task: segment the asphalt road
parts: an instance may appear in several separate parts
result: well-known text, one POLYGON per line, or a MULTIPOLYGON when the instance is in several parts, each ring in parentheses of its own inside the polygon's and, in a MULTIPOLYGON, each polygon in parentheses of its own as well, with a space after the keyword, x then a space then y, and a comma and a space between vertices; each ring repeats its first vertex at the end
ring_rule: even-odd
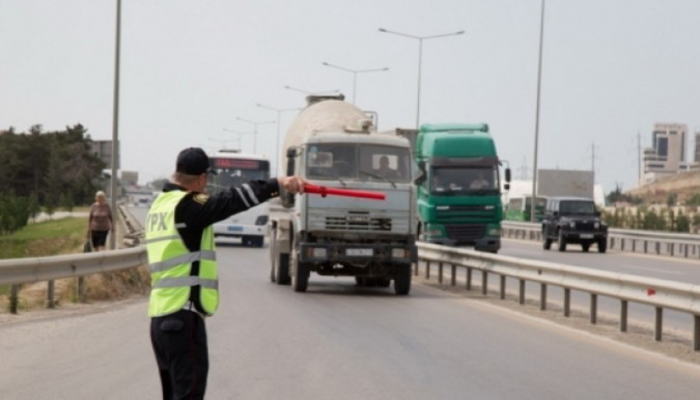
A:
MULTIPOLYGON (((219 248, 222 302, 218 315, 208 320, 211 363, 208 399, 427 399, 487 399, 696 398, 700 388, 700 368, 504 309, 427 286, 416 285, 409 297, 394 296, 391 289, 357 289, 351 279, 324 278, 313 275, 308 293, 294 293, 289 287, 270 284, 267 250, 228 245, 219 248)), ((0 399, 152 399, 160 397, 156 367, 149 343, 146 299, 137 299, 107 311, 66 318, 0 325, 0 399)))
MULTIPOLYGON (((610 251, 604 255, 596 252, 583 253, 578 246, 573 246, 566 252, 551 251, 544 250, 539 242, 512 240, 504 240, 501 254, 526 259, 539 260, 611 272, 661 279, 678 282, 700 284, 700 263, 696 260, 610 251)), ((664 329, 690 338, 693 320, 691 315, 670 310, 664 310, 664 329)), ((629 317, 632 322, 650 326, 654 320, 654 307, 630 303, 629 308, 629 317)), ((619 301, 604 297, 598 299, 599 312, 609 314, 617 318, 620 307, 619 301)), ((584 308, 589 306, 589 295, 573 291, 572 296, 572 306, 584 308)), ((548 302, 562 304, 563 300, 562 289, 550 288, 548 295, 548 302)), ((527 298, 539 299, 539 285, 530 283, 527 288, 527 298)), ((507 285, 514 291, 517 287, 516 280, 509 280, 507 285)), ((497 284, 493 278, 493 285, 497 284)))

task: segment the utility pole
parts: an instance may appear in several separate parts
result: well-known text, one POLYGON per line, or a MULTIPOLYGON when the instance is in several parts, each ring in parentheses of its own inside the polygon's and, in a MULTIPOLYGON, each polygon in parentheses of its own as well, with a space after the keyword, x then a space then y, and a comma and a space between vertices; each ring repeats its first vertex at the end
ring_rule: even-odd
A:
POLYGON ((520 175, 522 180, 527 180, 528 176, 528 171, 529 169, 527 165, 526 157, 523 158, 523 163, 518 169, 518 170, 521 174, 520 175))
POLYGON ((641 186, 642 182, 642 161, 641 156, 642 152, 641 147, 641 135, 639 130, 638 128, 637 137, 637 142, 638 164, 638 186, 641 186))

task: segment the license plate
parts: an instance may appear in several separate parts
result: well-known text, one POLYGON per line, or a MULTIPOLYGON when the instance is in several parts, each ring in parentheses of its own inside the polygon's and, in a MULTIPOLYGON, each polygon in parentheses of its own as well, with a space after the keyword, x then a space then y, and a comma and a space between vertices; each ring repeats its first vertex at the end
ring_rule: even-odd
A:
POLYGON ((591 239, 595 236, 592 234, 580 234, 580 238, 585 239, 591 239))
POLYGON ((237 232, 242 231, 242 227, 238 226, 228 226, 227 229, 228 231, 233 232, 237 232))
POLYGON ((356 249, 346 249, 346 255, 349 256, 372 256, 373 254, 373 249, 354 248, 356 249))

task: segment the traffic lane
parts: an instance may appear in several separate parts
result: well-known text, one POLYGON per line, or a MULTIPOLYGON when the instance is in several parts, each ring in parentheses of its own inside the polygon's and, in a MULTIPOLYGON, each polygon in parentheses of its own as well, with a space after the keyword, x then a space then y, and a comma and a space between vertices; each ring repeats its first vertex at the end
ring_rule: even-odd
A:
POLYGON ((139 207, 129 206, 128 209, 131 214, 141 223, 141 225, 145 227, 145 218, 148 212, 149 208, 147 207, 139 207))
POLYGON ((146 314, 147 303, 144 297, 106 305, 91 305, 92 310, 79 315, 5 324, 0 325, 0 353, 2 357, 0 364, 0 398, 7 399, 41 400, 46 399, 66 400, 79 399, 106 399, 111 400, 156 398, 160 397, 160 386, 157 368, 149 340, 149 321, 146 314))
POLYGON ((700 264, 698 260, 684 259, 611 251, 604 254, 597 253, 597 248, 592 247, 589 253, 584 253, 578 245, 567 246, 567 252, 560 252, 556 249, 550 250, 544 250, 540 242, 503 239, 499 254, 528 259, 545 261, 618 273, 622 273, 688 283, 700 284, 700 264))
MULTIPOLYGON (((294 293, 289 287, 270 284, 266 250, 233 246, 220 248, 222 307, 216 316, 207 320, 210 340, 210 372, 208 398, 314 399, 453 398, 512 398, 515 392, 519 398, 654 398, 664 395, 691 399, 699 388, 696 368, 500 309, 476 300, 459 297, 418 284, 409 297, 396 296, 386 289, 357 289, 349 279, 330 279, 313 276, 309 293, 294 293)), ((148 335, 147 302, 143 299, 119 304, 109 311, 75 317, 0 326, 2 362, 0 366, 0 386, 3 398, 40 399, 100 398, 104 399, 159 398, 160 385, 148 335)))
POLYGON ((358 398, 400 398, 413 399, 436 398, 510 398, 517 392, 519 398, 654 398, 660 395, 694 396, 699 388, 697 368, 542 322, 471 299, 467 299, 422 285, 415 285, 409 297, 395 296, 390 289, 357 288, 351 278, 326 278, 313 274, 308 293, 294 293, 290 287, 270 284, 267 250, 246 248, 224 248, 219 251, 223 301, 219 314, 209 322, 212 367, 210 393, 213 398, 277 398, 282 394, 293 399, 358 398), (255 262, 239 266, 237 261, 243 258, 255 262))

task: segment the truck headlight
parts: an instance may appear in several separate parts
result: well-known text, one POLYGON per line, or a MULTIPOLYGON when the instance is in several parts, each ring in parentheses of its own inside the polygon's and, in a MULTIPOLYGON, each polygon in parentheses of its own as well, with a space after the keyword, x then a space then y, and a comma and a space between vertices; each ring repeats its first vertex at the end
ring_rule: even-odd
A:
POLYGON ((424 232, 425 236, 442 236, 442 232, 439 230, 427 230, 424 232))
POLYGON ((600 224, 599 222, 595 222, 594 225, 594 229, 598 230, 599 228, 600 230, 600 224))
POLYGON ((393 248, 391 252, 392 259, 393 258, 402 259, 406 259, 410 258, 409 250, 408 249, 400 248, 393 248))
POLYGON ((307 248, 307 256, 311 258, 326 258, 327 256, 327 249, 322 247, 309 247, 311 248, 307 248))
POLYGON ((576 223, 573 221, 572 220, 569 224, 570 228, 574 228, 576 227, 576 223))
POLYGON ((491 236, 500 236, 501 234, 501 229, 499 228, 490 228, 488 231, 488 235, 491 236))

